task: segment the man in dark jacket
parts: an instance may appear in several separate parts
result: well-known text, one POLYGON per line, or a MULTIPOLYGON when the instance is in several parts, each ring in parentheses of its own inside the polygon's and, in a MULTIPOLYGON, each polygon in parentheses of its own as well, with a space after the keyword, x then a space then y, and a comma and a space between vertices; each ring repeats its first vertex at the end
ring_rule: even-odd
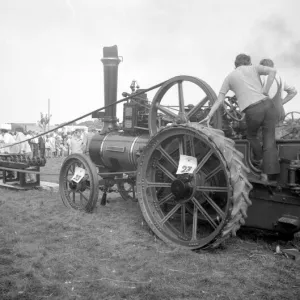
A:
POLYGON ((44 136, 40 136, 38 139, 38 143, 40 155, 40 157, 45 157, 45 143, 44 136))

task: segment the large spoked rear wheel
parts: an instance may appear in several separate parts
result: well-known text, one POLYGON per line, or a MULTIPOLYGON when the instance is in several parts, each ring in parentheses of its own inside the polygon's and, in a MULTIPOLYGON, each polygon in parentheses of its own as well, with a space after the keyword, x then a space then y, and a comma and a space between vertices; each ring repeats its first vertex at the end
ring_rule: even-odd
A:
POLYGON ((61 168, 59 180, 59 189, 61 197, 63 202, 66 206, 74 209, 81 210, 88 212, 92 212, 96 205, 98 199, 99 189, 99 183, 97 171, 96 166, 92 162, 88 156, 81 154, 72 154, 65 159, 61 168), (76 166, 85 170, 85 175, 78 184, 72 180, 75 172, 76 166))
POLYGON ((196 123, 167 127, 161 130, 158 134, 151 138, 144 150, 138 167, 137 190, 139 203, 144 217, 151 229, 163 240, 173 245, 188 249, 194 249, 206 247, 216 247, 226 238, 235 233, 245 221, 247 209, 251 202, 248 197, 249 192, 252 187, 246 176, 247 169, 242 162, 242 154, 234 148, 234 142, 224 137, 221 131, 205 127, 196 123), (180 155, 192 156, 197 158, 197 166, 193 174, 176 175, 180 155))

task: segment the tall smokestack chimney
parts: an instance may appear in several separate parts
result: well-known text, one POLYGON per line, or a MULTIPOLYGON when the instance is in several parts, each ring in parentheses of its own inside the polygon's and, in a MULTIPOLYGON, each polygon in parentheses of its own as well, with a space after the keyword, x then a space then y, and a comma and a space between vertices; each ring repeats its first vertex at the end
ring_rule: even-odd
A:
MULTIPOLYGON (((104 66, 104 90, 105 106, 117 102, 117 94, 118 72, 118 66, 121 60, 119 59, 117 45, 109 47, 103 47, 103 57, 101 60, 104 66)), ((116 124, 118 120, 116 116, 116 105, 113 105, 105 109, 103 121, 104 122, 103 126, 102 133, 105 133, 109 131, 117 129, 117 124, 116 124)))

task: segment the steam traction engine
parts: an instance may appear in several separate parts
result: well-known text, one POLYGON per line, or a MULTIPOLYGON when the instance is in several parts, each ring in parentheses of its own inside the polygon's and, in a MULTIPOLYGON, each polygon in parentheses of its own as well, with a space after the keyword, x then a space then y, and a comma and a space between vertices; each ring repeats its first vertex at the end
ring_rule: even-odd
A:
POLYGON ((300 141, 278 141, 278 147, 282 161, 282 172, 277 185, 260 181, 260 171, 252 165, 250 146, 248 142, 243 136, 243 125, 239 117, 238 107, 228 100, 225 106, 214 115, 212 122, 213 128, 208 128, 197 123, 205 117, 216 99, 216 95, 209 85, 197 78, 189 76, 177 76, 161 84, 150 103, 144 89, 140 90, 133 81, 131 94, 123 93, 127 101, 124 105, 122 129, 117 122, 116 111, 118 66, 120 62, 116 46, 104 48, 102 61, 104 66, 105 110, 103 118, 104 125, 102 131, 94 136, 89 147, 89 157, 81 154, 73 154, 66 158, 60 171, 60 194, 65 205, 72 208, 92 212, 98 199, 101 190, 101 204, 105 204, 106 194, 113 185, 117 185, 119 191, 124 200, 137 198, 145 220, 157 236, 168 243, 188 249, 215 247, 228 237, 235 234, 241 225, 250 226, 274 231, 291 235, 300 230, 300 202, 299 198, 300 186, 300 162, 297 158, 300 141), (201 91, 202 97, 196 99, 196 105, 186 105, 189 92, 184 89, 188 86, 201 91), (172 91, 177 93, 171 97, 177 102, 175 111, 170 105, 163 105, 164 99, 172 91))

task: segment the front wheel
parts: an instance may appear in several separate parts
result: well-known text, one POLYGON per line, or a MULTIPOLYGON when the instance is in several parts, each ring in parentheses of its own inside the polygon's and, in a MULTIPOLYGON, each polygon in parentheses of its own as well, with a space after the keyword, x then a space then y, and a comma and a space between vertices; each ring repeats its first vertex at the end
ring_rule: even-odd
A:
POLYGON ((60 173, 59 182, 59 189, 62 201, 66 206, 74 209, 81 210, 88 212, 92 212, 96 205, 98 199, 99 191, 99 182, 98 178, 97 169, 88 156, 81 154, 72 154, 65 159, 62 166, 60 173), (84 170, 84 175, 82 179, 78 182, 74 182, 74 176, 77 168, 84 170))

